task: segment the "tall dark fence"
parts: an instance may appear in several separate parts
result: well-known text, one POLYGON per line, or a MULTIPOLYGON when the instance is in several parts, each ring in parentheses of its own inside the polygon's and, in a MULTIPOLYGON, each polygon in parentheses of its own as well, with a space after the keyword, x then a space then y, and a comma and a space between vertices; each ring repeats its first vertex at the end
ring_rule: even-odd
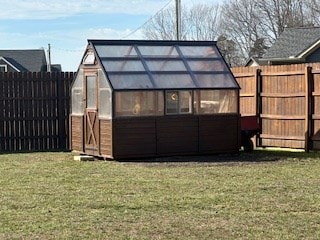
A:
POLYGON ((74 72, 59 72, 45 73, 41 72, 35 73, 26 72, 24 73, 0 73, 0 152, 37 151, 62 150, 68 149, 69 143, 68 137, 69 121, 68 121, 70 101, 70 87, 74 76, 74 72))

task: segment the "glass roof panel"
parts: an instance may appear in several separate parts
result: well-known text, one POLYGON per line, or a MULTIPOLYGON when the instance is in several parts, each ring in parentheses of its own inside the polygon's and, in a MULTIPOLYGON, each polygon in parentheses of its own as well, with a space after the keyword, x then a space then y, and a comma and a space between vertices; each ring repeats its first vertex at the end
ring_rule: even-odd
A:
POLYGON ((220 57, 220 55, 216 47, 210 46, 181 46, 179 47, 182 53, 185 57, 198 57, 205 58, 220 57))
POLYGON ((102 63, 107 72, 110 71, 120 72, 127 71, 145 71, 145 69, 143 65, 140 60, 133 60, 127 59, 129 60, 123 59, 125 60, 103 60, 102 63))
POLYGON ((226 65, 222 59, 220 60, 205 60, 199 59, 201 60, 188 60, 188 63, 192 71, 205 71, 203 72, 210 71, 228 71, 228 69, 226 65))
POLYGON ((153 77, 153 79, 157 88, 169 89, 186 88, 196 88, 196 87, 189 74, 154 74, 153 77))
POLYGON ((196 78, 200 88, 238 88, 238 86, 234 79, 230 73, 223 73, 221 74, 195 74, 195 78, 196 78))
POLYGON ((183 62, 182 61, 168 60, 147 60, 146 62, 148 67, 150 71, 187 71, 187 70, 183 62))
POLYGON ((100 57, 100 58, 107 57, 137 57, 137 54, 133 46, 127 46, 119 45, 121 46, 105 45, 96 45, 95 47, 97 52, 100 57))
POLYGON ((179 57, 179 55, 175 48, 175 46, 139 46, 138 48, 143 56, 146 57, 179 57))
POLYGON ((109 80, 113 88, 118 90, 127 89, 186 89, 209 88, 240 88, 217 48, 214 42, 180 41, 161 41, 117 40, 92 40, 92 43, 100 60, 103 65, 109 80))
POLYGON ((146 74, 109 74, 108 76, 114 89, 150 89, 154 88, 154 87, 148 75, 146 74))

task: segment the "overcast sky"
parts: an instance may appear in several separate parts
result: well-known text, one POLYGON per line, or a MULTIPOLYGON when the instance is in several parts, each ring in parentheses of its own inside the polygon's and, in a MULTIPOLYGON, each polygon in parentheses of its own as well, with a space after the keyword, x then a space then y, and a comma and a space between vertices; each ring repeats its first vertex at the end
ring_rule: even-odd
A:
MULTIPOLYGON (((87 39, 142 39, 141 30, 137 30, 156 13, 164 7, 174 6, 175 0, 0 0, 1 11, 0 12, 0 49, 37 49, 42 48, 47 49, 50 42, 51 48, 52 63, 58 63, 62 65, 63 71, 76 71, 87 43, 87 39)), ((201 2, 210 3, 216 3, 220 0, 181 0, 183 5, 190 5, 201 2)))

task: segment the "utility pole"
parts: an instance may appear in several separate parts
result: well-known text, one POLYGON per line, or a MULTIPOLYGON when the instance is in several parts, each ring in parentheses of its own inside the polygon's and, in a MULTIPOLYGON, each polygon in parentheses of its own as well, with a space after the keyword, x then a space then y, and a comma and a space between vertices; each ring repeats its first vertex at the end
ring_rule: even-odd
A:
POLYGON ((48 57, 47 62, 47 72, 51 72, 51 47, 49 43, 48 46, 47 57, 48 55, 47 59, 48 57))
POLYGON ((181 40, 181 0, 176 0, 176 40, 181 40))

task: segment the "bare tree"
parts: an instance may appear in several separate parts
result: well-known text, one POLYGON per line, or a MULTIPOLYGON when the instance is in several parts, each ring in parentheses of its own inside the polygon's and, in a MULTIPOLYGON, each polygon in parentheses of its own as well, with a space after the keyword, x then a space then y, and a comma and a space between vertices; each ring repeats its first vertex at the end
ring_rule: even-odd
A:
POLYGON ((259 13, 257 10, 255 0, 231 0, 222 5, 222 10, 220 22, 220 30, 222 30, 227 39, 231 40, 235 43, 237 50, 237 57, 236 57, 239 62, 235 63, 234 61, 232 65, 239 65, 243 64, 248 57, 252 47, 257 41, 261 37, 262 31, 261 33, 259 13))
POLYGON ((261 21, 263 32, 272 43, 279 35, 283 31, 285 27, 296 27, 309 26, 314 24, 314 19, 307 13, 310 11, 310 7, 309 0, 271 0, 267 1, 261 0, 256 0, 257 7, 261 13, 261 21))
POLYGON ((320 0, 306 0, 305 3, 307 7, 306 14, 308 16, 312 19, 312 23, 309 24, 312 25, 319 26, 320 24, 320 0))
MULTIPOLYGON (((189 8, 182 6, 181 40, 218 40, 218 46, 228 63, 232 66, 242 65, 251 57, 261 57, 265 53, 266 49, 272 45, 275 40, 282 32, 287 27, 319 26, 320 22, 320 0, 225 0, 224 4, 219 5, 209 4, 197 4, 189 8)), ((146 39, 172 40, 176 38, 175 8, 173 7, 164 10, 159 13, 147 24, 143 30, 146 39)))
MULTIPOLYGON (((175 25, 175 9, 173 8, 169 8, 163 10, 154 16, 150 22, 144 27, 143 32, 145 36, 147 39, 156 40, 171 40, 175 39, 175 32, 176 34, 175 25)), ((182 14, 183 17, 186 14, 182 14)))
MULTIPOLYGON (((183 6, 181 16, 182 16, 181 23, 181 40, 214 40, 217 36, 218 19, 219 5, 207 4, 197 4, 189 8, 183 6)), ((144 27, 143 31, 144 35, 147 39, 158 40, 171 40, 175 39, 176 26, 175 23, 175 8, 174 7, 165 9, 154 16, 150 22, 144 27)))
POLYGON ((282 32, 287 27, 292 27, 313 26, 319 22, 319 7, 320 0, 243 0, 228 0, 222 7, 220 26, 227 38, 234 41, 239 49, 241 58, 237 65, 243 64, 248 58, 253 56, 257 57, 261 57, 267 48, 272 45, 275 40, 282 32))
POLYGON ((219 5, 198 4, 193 6, 193 7, 185 13, 187 17, 184 25, 185 31, 185 35, 186 33, 185 39, 192 40, 213 40, 217 38, 218 24, 218 19, 219 5))
POLYGON ((237 51, 237 47, 235 42, 229 39, 224 35, 220 35, 217 40, 217 45, 221 53, 224 57, 229 66, 236 66, 240 59, 239 51, 237 51))

